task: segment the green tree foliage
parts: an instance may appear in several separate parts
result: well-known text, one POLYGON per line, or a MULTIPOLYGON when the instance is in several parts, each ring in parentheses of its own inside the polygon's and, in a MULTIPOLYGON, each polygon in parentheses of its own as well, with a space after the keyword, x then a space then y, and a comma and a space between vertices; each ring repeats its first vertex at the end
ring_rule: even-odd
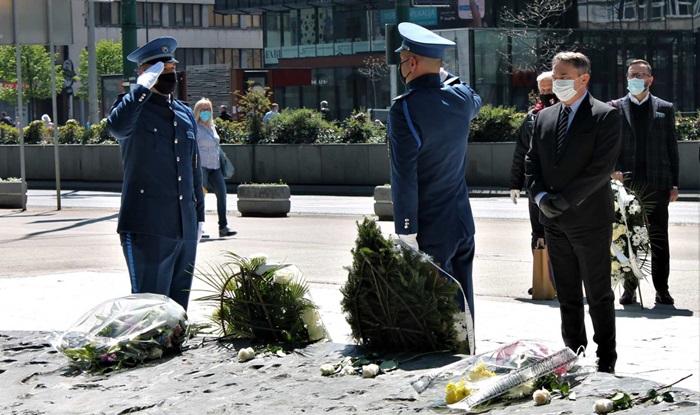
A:
POLYGON ((221 144, 240 144, 248 141, 248 133, 244 122, 236 122, 226 121, 216 117, 214 120, 215 127, 220 138, 221 144))
POLYGON ((15 127, 9 126, 0 122, 0 144, 19 144, 19 130, 15 127))
POLYGON ((59 143, 64 144, 80 144, 84 142, 86 138, 86 129, 80 125, 77 120, 72 119, 67 120, 65 125, 59 127, 59 143))
POLYGON ((484 105, 476 118, 471 122, 470 127, 469 142, 502 142, 515 141, 517 133, 526 114, 517 112, 513 107, 493 107, 490 105, 484 105))
MULTIPOLYGON (((96 67, 98 94, 98 100, 102 102, 102 88, 100 80, 100 75, 120 74, 123 72, 122 51, 122 43, 120 39, 117 43, 113 40, 100 40, 96 45, 96 67)), ((88 54, 87 50, 82 50, 79 59, 78 76, 74 79, 81 82, 76 95, 83 99, 88 99, 88 81, 89 69, 88 54)))
MULTIPOLYGON (((46 99, 51 97, 51 56, 44 46, 36 45, 20 46, 20 51, 23 101, 29 102, 29 114, 32 119, 37 118, 34 112, 35 105, 34 101, 38 99, 46 99)), ((0 77, 8 82, 17 82, 16 59, 16 50, 14 46, 0 46, 0 77)), ((15 105, 18 103, 18 96, 17 89, 2 87, 0 91, 0 99, 15 105)), ((55 70, 60 77, 61 68, 58 64, 55 70)), ((61 84, 57 82, 57 94, 60 90, 61 84)))
POLYGON ((38 144, 43 142, 47 142, 53 135, 53 127, 47 127, 42 120, 35 120, 23 129, 24 140, 26 144, 38 144))
POLYGON ((437 273, 437 269, 418 255, 403 248, 399 249, 389 240, 383 237, 375 221, 365 218, 362 224, 358 224, 358 235, 355 248, 351 251, 354 263, 348 269, 348 280, 341 290, 342 295, 341 306, 352 331, 352 337, 359 344, 373 349, 407 351, 435 351, 448 349, 457 352, 464 352, 468 349, 465 339, 456 339, 455 315, 458 311, 456 300, 457 284, 451 284, 437 273))
POLYGON ((233 93, 238 97, 238 105, 240 109, 239 115, 243 118, 248 132, 248 141, 251 143, 257 143, 263 141, 264 137, 262 121, 265 113, 269 110, 271 103, 270 97, 271 93, 269 87, 259 88, 254 88, 254 81, 248 81, 248 87, 245 94, 237 90, 233 93))
POLYGON ((685 116, 680 113, 676 113, 676 120, 677 140, 700 140, 700 110, 697 110, 695 116, 691 115, 685 116))

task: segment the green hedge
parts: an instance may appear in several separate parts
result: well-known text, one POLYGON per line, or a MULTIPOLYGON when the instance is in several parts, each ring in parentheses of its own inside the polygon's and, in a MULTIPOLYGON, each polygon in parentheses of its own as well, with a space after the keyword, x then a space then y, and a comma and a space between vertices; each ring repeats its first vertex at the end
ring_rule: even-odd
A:
POLYGON ((676 128, 678 140, 700 140, 700 110, 697 110, 696 114, 685 116, 680 113, 676 113, 676 128))
POLYGON ((521 125, 524 119, 526 114, 518 112, 512 107, 493 107, 490 105, 484 105, 475 119, 471 122, 470 127, 469 142, 511 142, 516 140, 517 132, 521 125))

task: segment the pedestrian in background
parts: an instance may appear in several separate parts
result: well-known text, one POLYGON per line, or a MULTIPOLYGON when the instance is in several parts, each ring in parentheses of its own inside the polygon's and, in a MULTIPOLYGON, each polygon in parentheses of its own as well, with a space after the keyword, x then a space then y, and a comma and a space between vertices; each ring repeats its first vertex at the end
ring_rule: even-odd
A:
POLYGON ((264 115, 263 120, 263 125, 267 125, 268 122, 279 114, 279 105, 276 103, 272 103, 269 111, 264 115))
MULTIPOLYGON (((613 177, 639 193, 641 200, 649 205, 646 215, 649 225, 649 235, 651 243, 651 268, 652 280, 656 291, 655 300, 657 304, 673 305, 675 301, 669 292, 670 255, 668 235, 669 203, 678 200, 679 172, 679 157, 673 104, 650 94, 650 87, 653 83, 652 68, 647 61, 639 59, 631 62, 627 70, 628 95, 610 103, 619 109, 621 115, 622 149, 616 164, 613 177)), ((627 305, 637 301, 636 292, 639 283, 628 280, 624 282, 624 292, 619 300, 620 304, 627 305)))
POLYGON ((54 125, 54 124, 51 120, 50 116, 47 114, 43 114, 41 118, 42 121, 47 128, 55 126, 54 125))
MULTIPOLYGON (((518 131, 511 170, 510 191, 510 197, 513 204, 517 204, 519 199, 521 190, 525 183, 525 156, 530 146, 535 118, 538 112, 543 109, 553 105, 558 102, 556 96, 552 91, 552 71, 542 72, 536 79, 539 95, 539 99, 534 108, 529 111, 526 116, 518 131)), ((531 228, 531 250, 545 248, 544 231, 544 227, 539 220, 539 209, 535 203, 528 199, 528 205, 531 228)), ((530 288, 527 293, 532 294, 532 288, 530 288)), ((550 269, 550 280, 552 278, 550 269)))
POLYGON ((118 97, 107 119, 107 129, 118 141, 122 156, 124 171, 121 205, 117 230, 119 234, 130 277, 132 293, 154 293, 167 295, 187 310, 197 250, 204 220, 204 202, 196 123, 192 111, 172 95, 177 85, 175 51, 178 43, 171 37, 159 37, 130 53, 127 59, 138 64, 138 81, 129 92, 118 97))
POLYGON ((320 110, 322 119, 329 122, 333 120, 333 117, 327 101, 324 100, 320 102, 320 110))
POLYGON ((224 121, 230 122, 233 121, 233 117, 227 112, 227 106, 225 105, 221 105, 220 108, 220 112, 218 116, 218 118, 224 121))
POLYGON ((610 178, 620 150, 620 116, 614 108, 593 98, 587 89, 591 78, 590 59, 577 52, 560 52, 553 59, 553 91, 561 102, 540 111, 535 119, 531 147, 526 156, 526 177, 529 194, 541 210, 540 219, 545 228, 545 240, 555 281, 560 309, 562 337, 566 346, 578 354, 588 346, 584 317, 583 284, 594 331, 593 339, 597 343, 598 371, 614 373, 617 358, 614 299, 611 283, 610 247, 612 242, 612 226, 615 216, 610 178))
POLYGON ((481 98, 468 86, 460 82, 458 78, 446 73, 447 82, 441 79, 442 59, 445 49, 454 47, 455 43, 413 23, 399 23, 398 30, 403 39, 402 46, 395 52, 400 52, 399 75, 406 88, 406 92, 393 100, 388 121, 388 136, 391 160, 391 186, 394 214, 395 232, 411 246, 428 254, 448 273, 460 282, 468 303, 465 305, 461 292, 456 298, 463 312, 468 305, 472 318, 474 314, 472 272, 475 231, 466 182, 466 157, 470 121, 475 118, 481 107, 481 98))
POLYGON ((6 125, 13 127, 15 127, 17 126, 15 122, 8 116, 6 112, 3 111, 1 114, 0 122, 1 122, 6 125))
POLYGON ((216 196, 219 232, 220 237, 234 236, 237 232, 228 228, 226 199, 227 195, 226 186, 221 167, 220 160, 220 139, 212 119, 212 106, 211 101, 206 98, 202 98, 195 104, 194 111, 194 116, 197 123, 197 138, 200 154, 202 170, 202 181, 204 188, 213 191, 216 196))

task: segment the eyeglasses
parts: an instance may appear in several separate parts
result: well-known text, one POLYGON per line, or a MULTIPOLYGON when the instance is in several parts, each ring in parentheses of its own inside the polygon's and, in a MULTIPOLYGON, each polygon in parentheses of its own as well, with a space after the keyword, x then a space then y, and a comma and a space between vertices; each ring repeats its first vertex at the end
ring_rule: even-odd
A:
POLYGON ((652 76, 648 74, 641 72, 628 72, 628 79, 633 78, 647 78, 652 76))

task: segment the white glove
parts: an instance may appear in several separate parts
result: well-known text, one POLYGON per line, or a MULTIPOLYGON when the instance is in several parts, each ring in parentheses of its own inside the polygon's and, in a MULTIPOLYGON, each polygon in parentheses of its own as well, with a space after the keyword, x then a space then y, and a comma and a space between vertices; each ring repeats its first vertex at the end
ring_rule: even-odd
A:
POLYGON ((399 239, 400 239, 413 248, 417 251, 420 251, 419 246, 417 240, 417 234, 415 233, 413 234, 404 235, 406 234, 400 234, 398 235, 399 239))
POLYGON ((519 197, 520 197, 520 190, 518 189, 510 189, 510 198, 512 202, 512 203, 517 205, 519 197))
POLYGON ((449 74, 442 66, 440 69, 439 75, 440 73, 440 81, 443 82, 446 80, 449 75, 449 74))
POLYGON ((163 62, 158 62, 153 65, 138 76, 137 83, 138 84, 150 89, 157 83, 158 79, 164 68, 163 62))
POLYGON ((203 228, 204 222, 198 222, 197 239, 197 243, 200 243, 203 233, 203 228))

